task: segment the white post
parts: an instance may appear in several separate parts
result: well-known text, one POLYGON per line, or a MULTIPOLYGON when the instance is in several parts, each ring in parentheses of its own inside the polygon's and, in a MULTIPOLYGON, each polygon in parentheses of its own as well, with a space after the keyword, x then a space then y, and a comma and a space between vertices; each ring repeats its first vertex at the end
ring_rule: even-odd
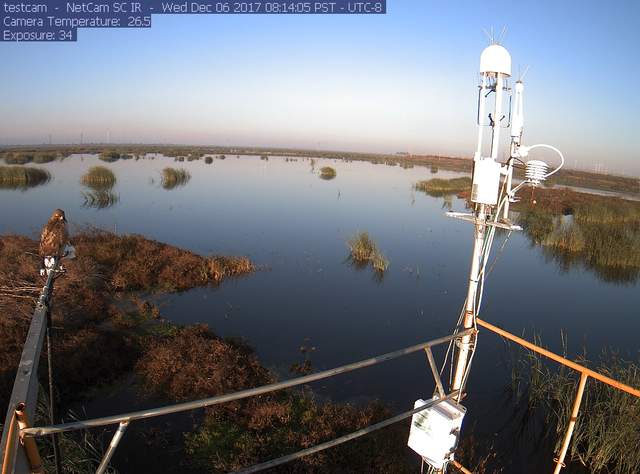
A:
MULTIPOLYGON (((486 217, 486 210, 484 204, 479 204, 475 229, 475 235, 469 280, 468 290, 463 323, 465 329, 472 328, 476 310, 475 305, 477 298, 477 293, 481 268, 481 257, 484 244, 486 227, 485 223, 486 217)), ((451 388, 452 391, 461 390, 463 384, 473 337, 475 340, 475 336, 468 335, 461 338, 455 369, 453 381, 451 388)), ((457 394, 459 399, 461 394, 457 394)))

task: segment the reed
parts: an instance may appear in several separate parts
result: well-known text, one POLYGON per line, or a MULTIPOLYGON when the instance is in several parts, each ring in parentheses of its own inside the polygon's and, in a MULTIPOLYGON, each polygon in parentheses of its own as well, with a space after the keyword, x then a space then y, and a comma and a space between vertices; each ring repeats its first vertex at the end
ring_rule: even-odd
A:
POLYGON ((577 264, 582 265, 592 270, 605 281, 628 282, 636 280, 640 275, 640 254, 637 250, 640 246, 640 205, 634 202, 619 200, 606 201, 602 198, 592 198, 578 203, 573 206, 566 202, 564 207, 570 216, 559 215, 544 204, 540 206, 530 206, 521 211, 518 220, 533 243, 542 246, 546 255, 557 261, 566 269, 577 264))
POLYGON ((41 185, 48 183, 51 178, 51 176, 49 172, 40 168, 19 166, 0 166, 0 188, 13 189, 25 189, 41 185))
POLYGON ((29 152, 13 152, 11 153, 5 153, 4 158, 5 163, 15 165, 22 165, 32 162, 34 154, 29 152))
POLYGON ((451 194, 455 194, 471 190, 471 178, 467 177, 459 177, 461 178, 446 179, 434 178, 434 179, 419 181, 413 186, 416 190, 424 192, 431 196, 438 197, 451 194))
POLYGON ((335 169, 331 167, 325 166, 327 167, 322 167, 320 170, 320 178, 326 180, 330 180, 334 179, 337 175, 337 173, 335 169))
MULTIPOLYGON (((624 474, 640 472, 640 450, 631 448, 640 445, 640 399, 590 378, 587 382, 579 416, 576 423, 567 459, 589 467, 590 472, 614 472, 624 474)), ((571 414, 580 375, 576 372, 565 369, 553 370, 542 361, 539 355, 527 351, 517 359, 513 368, 512 387, 519 399, 525 400, 528 412, 538 412, 542 417, 548 430, 546 434, 554 437, 556 441, 556 453, 560 448, 571 414)), ((604 352, 596 364, 590 364, 585 355, 578 358, 577 363, 590 366, 598 372, 631 386, 640 386, 640 367, 636 362, 624 360, 616 353, 604 352)), ((535 416, 529 416, 527 420, 534 420, 535 416)))
POLYGON ((111 189, 116 184, 116 176, 110 169, 103 166, 95 166, 90 168, 86 174, 82 176, 81 181, 82 184, 91 188, 97 191, 106 191, 111 189))
POLYGON ((370 264, 375 271, 381 274, 385 272, 389 266, 389 262, 381 252, 380 252, 375 243, 370 237, 367 232, 360 232, 347 241, 350 252, 350 260, 357 265, 361 265, 364 266, 370 264))
POLYGON ((184 169, 180 168, 179 169, 173 168, 164 168, 162 171, 162 178, 161 180, 163 188, 169 190, 173 189, 177 187, 186 185, 190 181, 191 177, 190 173, 184 169))
POLYGON ((110 162, 114 162, 120 159, 121 158, 121 154, 119 152, 111 150, 105 150, 100 153, 99 158, 101 161, 110 162))

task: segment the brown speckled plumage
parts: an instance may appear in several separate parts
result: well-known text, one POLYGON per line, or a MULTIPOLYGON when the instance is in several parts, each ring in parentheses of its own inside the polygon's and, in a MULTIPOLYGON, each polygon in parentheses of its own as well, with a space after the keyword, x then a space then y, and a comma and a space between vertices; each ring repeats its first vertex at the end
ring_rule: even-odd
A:
POLYGON ((59 257, 63 256, 64 249, 68 241, 68 232, 66 226, 66 221, 64 211, 57 209, 52 215, 48 222, 43 228, 41 235, 40 248, 40 257, 59 257))

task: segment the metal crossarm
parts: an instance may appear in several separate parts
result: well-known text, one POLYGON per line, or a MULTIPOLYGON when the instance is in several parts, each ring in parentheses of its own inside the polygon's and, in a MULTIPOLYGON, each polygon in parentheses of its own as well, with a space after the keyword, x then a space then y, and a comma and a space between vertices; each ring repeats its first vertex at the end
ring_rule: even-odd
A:
POLYGON ((104 426, 182 412, 233 401, 268 393, 305 384, 337 375, 368 367, 404 356, 431 347, 443 344, 470 334, 475 330, 466 330, 458 333, 411 346, 395 351, 331 369, 277 383, 267 385, 218 396, 155 408, 131 412, 123 414, 48 426, 28 428, 21 431, 22 436, 41 436, 104 426))

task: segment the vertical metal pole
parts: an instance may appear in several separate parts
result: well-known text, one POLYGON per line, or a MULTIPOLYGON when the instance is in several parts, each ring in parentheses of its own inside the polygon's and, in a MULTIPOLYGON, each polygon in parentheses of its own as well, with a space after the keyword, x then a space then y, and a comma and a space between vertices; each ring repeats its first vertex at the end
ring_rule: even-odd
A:
MULTIPOLYGON (((480 272, 481 255, 484 244, 486 227, 485 223, 486 217, 486 210, 484 204, 479 204, 475 227, 475 237, 471 265, 467 297, 463 322, 463 329, 469 329, 474 327, 475 309, 480 272)), ((462 394, 462 386, 467 366, 472 340, 476 335, 465 335, 461 340, 456 363, 454 376, 451 391, 460 391, 459 398, 462 394)))
POLYGON ((580 379, 570 419, 560 453, 556 460, 556 466, 553 474, 559 474, 561 470, 565 465, 564 460, 569 446, 580 408, 588 376, 587 374, 583 372, 580 379))
POLYGON ((446 393, 442 384, 440 376, 432 351, 430 347, 426 347, 425 350, 427 357, 434 379, 438 393, 440 397, 445 397, 446 393))
POLYGON ((127 421, 122 421, 119 425, 116 431, 113 436, 109 446, 99 466, 96 471, 96 474, 103 474, 106 470, 111 459, 124 433, 128 426, 129 422, 127 421))
MULTIPOLYGON (((482 253, 484 246, 486 233, 487 205, 477 203, 475 227, 475 235, 467 297, 463 322, 463 329, 471 329, 474 325, 478 287, 480 278, 482 253)), ((492 138, 490 159, 496 160, 500 144, 500 126, 502 115, 503 87, 504 78, 501 73, 496 73, 495 91, 496 95, 493 114, 492 138)), ((472 339, 478 336, 474 335, 464 336, 461 340, 455 367, 455 371, 451 390, 459 392, 458 398, 462 397, 462 390, 471 349, 472 339)), ((484 112, 485 97, 481 97, 480 110, 484 112)), ((479 127, 478 147, 481 143, 482 127, 479 127)), ((486 78, 483 73, 483 85, 486 78)), ((481 159, 479 155, 476 159, 481 159)))

